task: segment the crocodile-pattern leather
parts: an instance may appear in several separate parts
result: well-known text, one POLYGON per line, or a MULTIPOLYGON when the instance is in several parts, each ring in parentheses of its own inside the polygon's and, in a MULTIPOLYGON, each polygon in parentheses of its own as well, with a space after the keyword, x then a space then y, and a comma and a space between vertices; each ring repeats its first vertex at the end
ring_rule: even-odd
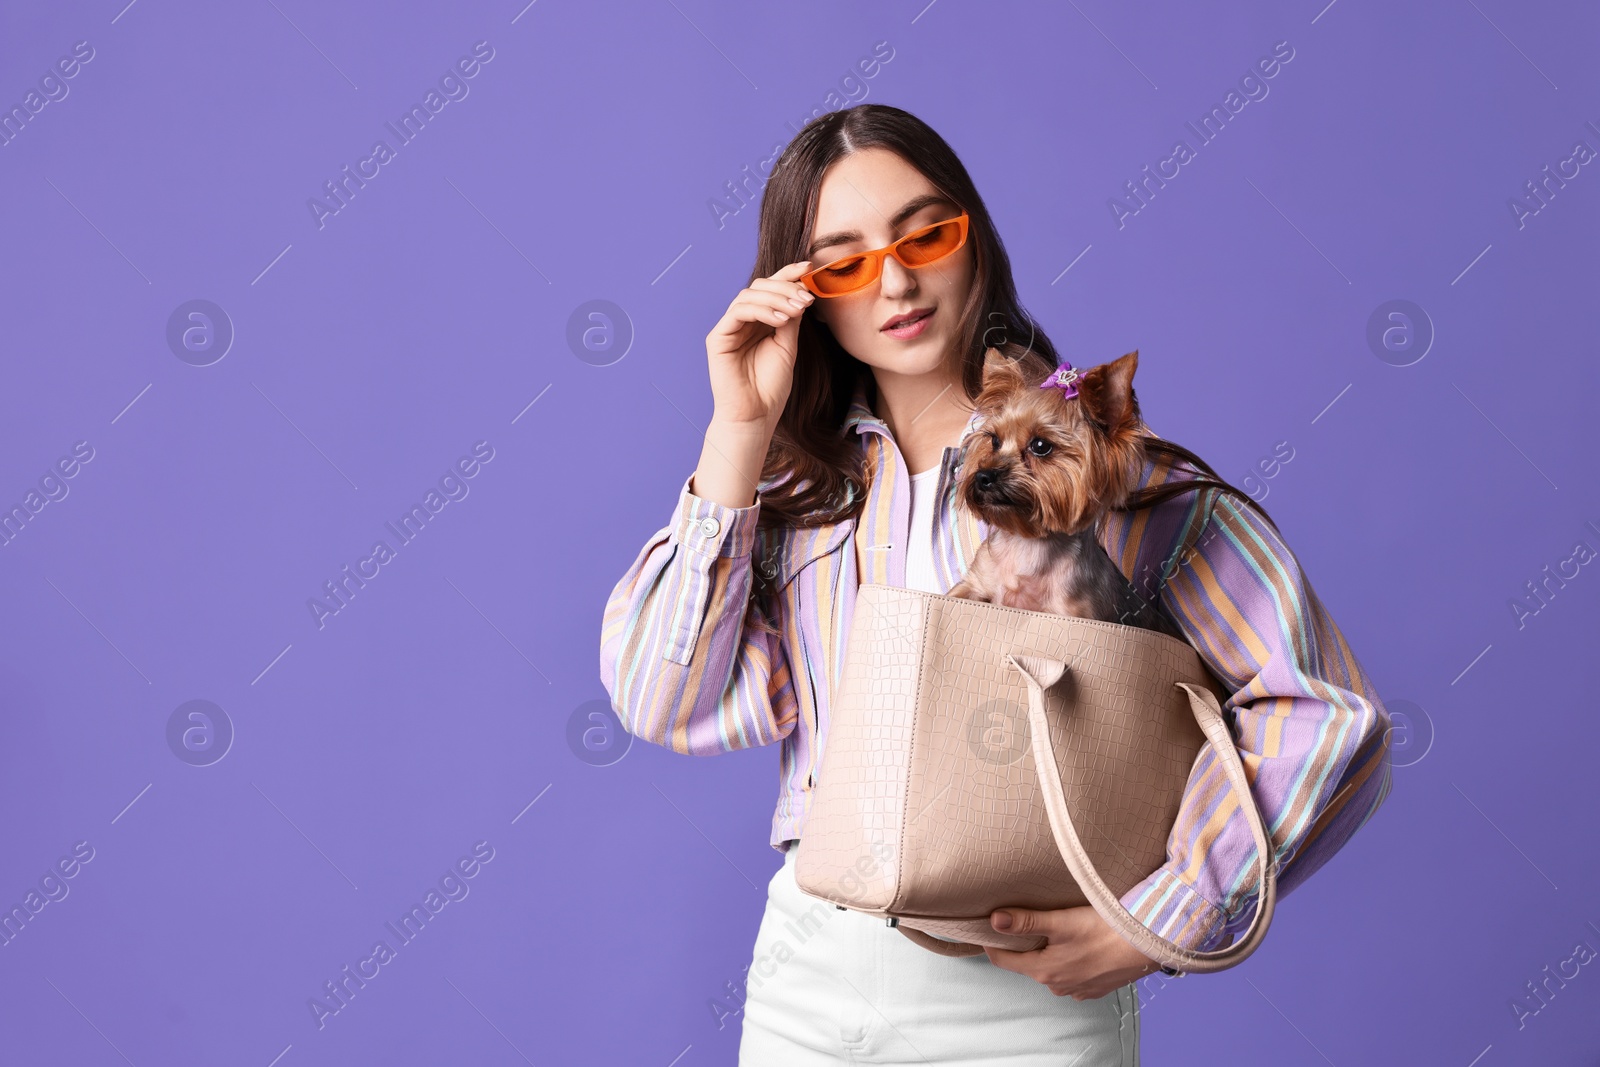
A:
POLYGON ((863 584, 859 590, 841 681, 796 862, 796 883, 809 895, 890 919, 912 940, 944 955, 975 955, 987 946, 1026 950, 1042 946, 1043 938, 994 932, 988 914, 1007 905, 1046 910, 1091 905, 1148 957, 1197 973, 1234 965, 1254 950, 1270 921, 1275 892, 1272 869, 1260 873, 1262 888, 1255 923, 1238 943, 1202 954, 1167 942, 1132 919, 1117 898, 1161 865, 1190 771, 1208 737, 1253 824, 1260 855, 1269 855, 1266 831, 1216 699, 1222 689, 1190 646, 1161 633, 1118 624, 1035 612, 885 585, 863 584))
POLYGON ((796 881, 803 890, 866 911, 885 913, 898 899, 902 831, 906 822, 909 754, 912 745, 926 614, 920 602, 881 598, 875 591, 892 587, 864 584, 859 588, 839 689, 833 704, 827 742, 819 759, 812 805, 796 859, 796 881))

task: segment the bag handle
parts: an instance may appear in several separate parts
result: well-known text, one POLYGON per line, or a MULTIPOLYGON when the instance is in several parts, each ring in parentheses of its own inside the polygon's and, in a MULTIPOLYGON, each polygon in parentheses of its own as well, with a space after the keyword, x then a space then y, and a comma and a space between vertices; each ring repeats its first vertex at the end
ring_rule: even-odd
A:
POLYGON ((1045 709, 1044 692, 1061 678, 1067 664, 1040 656, 1008 654, 1005 659, 1025 677, 1029 692, 1029 717, 1035 762, 1053 834, 1069 870, 1097 913, 1144 955, 1187 973, 1217 972, 1240 963, 1258 948, 1271 922, 1276 896, 1276 867, 1265 822, 1255 802, 1236 747, 1213 694, 1204 686, 1183 682, 1173 683, 1188 694, 1192 711, 1239 800, 1255 840, 1260 865, 1259 894, 1253 920, 1241 939, 1222 949, 1203 952, 1185 948, 1157 934, 1133 917, 1102 879, 1083 847, 1068 812, 1045 709))
POLYGON ((968 957, 986 954, 983 946, 959 941, 948 941, 903 925, 894 927, 911 940, 925 948, 938 954, 953 957, 968 957))

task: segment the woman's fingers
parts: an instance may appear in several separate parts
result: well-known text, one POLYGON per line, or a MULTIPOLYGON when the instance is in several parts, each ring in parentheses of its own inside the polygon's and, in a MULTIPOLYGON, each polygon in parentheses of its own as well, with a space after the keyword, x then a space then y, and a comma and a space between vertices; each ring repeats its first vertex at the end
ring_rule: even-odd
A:
POLYGON ((759 292, 772 294, 788 300, 792 306, 799 308, 809 306, 815 296, 801 284, 778 281, 766 278, 757 278, 745 292, 759 292))
POLYGON ((714 333, 729 335, 738 333, 745 324, 758 322, 776 326, 799 314, 801 309, 791 304, 786 296, 766 291, 747 289, 741 291, 730 305, 714 333))
POLYGON ((747 322, 761 322, 775 326, 782 325, 799 312, 795 309, 782 310, 773 303, 759 302, 752 300, 738 300, 730 308, 730 314, 737 320, 747 322))
POLYGON ((733 307, 759 307, 782 313, 787 317, 797 317, 808 306, 807 302, 790 296, 787 292, 775 292, 763 289, 751 289, 743 290, 736 298, 733 307))
POLYGON ((735 299, 764 304, 784 311, 801 310, 809 304, 806 300, 793 296, 790 291, 779 292, 752 288, 744 291, 735 299))
POLYGON ((769 277, 775 280, 784 281, 794 281, 809 270, 812 264, 809 260, 805 260, 789 264, 781 268, 769 277))

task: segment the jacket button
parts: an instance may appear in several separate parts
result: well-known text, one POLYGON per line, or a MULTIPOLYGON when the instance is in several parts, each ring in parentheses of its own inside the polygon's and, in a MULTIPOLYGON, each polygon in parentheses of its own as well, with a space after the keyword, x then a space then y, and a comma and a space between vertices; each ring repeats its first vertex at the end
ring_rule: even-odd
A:
POLYGON ((716 537, 720 530, 720 522, 714 517, 708 516, 701 520, 700 527, 702 533, 707 539, 716 537))

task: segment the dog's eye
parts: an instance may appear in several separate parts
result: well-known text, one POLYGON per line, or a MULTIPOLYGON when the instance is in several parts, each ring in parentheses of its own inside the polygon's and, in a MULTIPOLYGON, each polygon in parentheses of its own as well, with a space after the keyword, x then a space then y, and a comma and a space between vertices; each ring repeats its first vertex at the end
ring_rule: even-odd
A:
POLYGON ((1001 440, 999 435, 994 432, 989 432, 988 436, 990 440, 992 450, 999 451, 1001 447, 1001 440))
POLYGON ((1040 457, 1048 456, 1053 450, 1053 444, 1046 440, 1036 437, 1029 442, 1028 449, 1029 453, 1035 456, 1040 457))

